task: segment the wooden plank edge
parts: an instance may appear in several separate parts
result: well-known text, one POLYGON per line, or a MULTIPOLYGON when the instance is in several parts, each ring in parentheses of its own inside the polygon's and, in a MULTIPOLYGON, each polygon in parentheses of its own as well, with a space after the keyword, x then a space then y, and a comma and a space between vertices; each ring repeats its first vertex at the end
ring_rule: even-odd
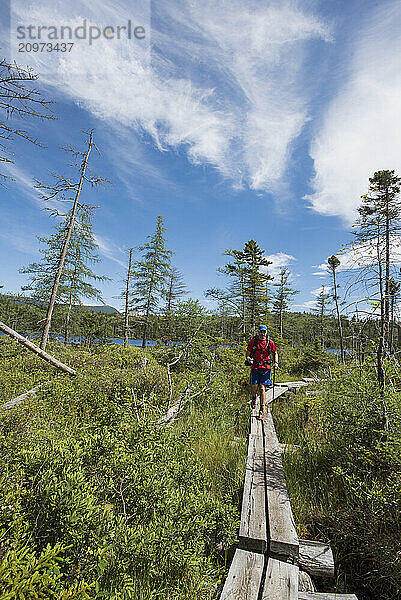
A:
POLYGON ((329 577, 333 578, 335 573, 334 557, 330 545, 314 540, 306 540, 301 538, 299 541, 299 563, 300 567, 312 575, 319 577, 329 577))
POLYGON ((225 582, 220 596, 220 600, 257 600, 261 586, 264 564, 264 555, 240 549, 236 549, 235 553, 225 582))
POLYGON ((266 576, 263 588, 262 596, 262 600, 298 600, 298 566, 269 557, 267 567, 266 576))
POLYGON ((356 595, 352 594, 331 593, 311 592, 298 592, 298 600, 358 600, 356 595))

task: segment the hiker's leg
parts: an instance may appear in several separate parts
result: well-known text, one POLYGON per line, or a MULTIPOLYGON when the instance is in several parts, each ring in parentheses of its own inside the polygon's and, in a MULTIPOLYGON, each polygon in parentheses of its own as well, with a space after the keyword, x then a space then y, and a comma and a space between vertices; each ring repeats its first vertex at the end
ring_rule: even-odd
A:
POLYGON ((260 410, 264 412, 265 411, 266 403, 266 388, 264 384, 260 384, 259 386, 260 392, 260 410))
POLYGON ((257 373, 255 370, 251 369, 250 377, 251 391, 252 398, 251 403, 251 407, 254 408, 256 407, 256 397, 258 392, 257 373))

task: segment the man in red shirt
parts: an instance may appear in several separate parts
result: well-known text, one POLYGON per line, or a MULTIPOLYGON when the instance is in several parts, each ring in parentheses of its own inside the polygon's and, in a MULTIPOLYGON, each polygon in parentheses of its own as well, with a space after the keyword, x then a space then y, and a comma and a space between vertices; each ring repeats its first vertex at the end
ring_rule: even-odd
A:
POLYGON ((252 395, 251 408, 256 408, 256 397, 259 390, 260 404, 259 418, 263 420, 266 406, 266 386, 271 386, 271 368, 278 368, 278 355, 277 348, 273 341, 268 338, 267 325, 260 325, 257 338, 253 338, 248 345, 246 355, 246 360, 248 364, 252 365, 250 379, 252 390, 252 395))

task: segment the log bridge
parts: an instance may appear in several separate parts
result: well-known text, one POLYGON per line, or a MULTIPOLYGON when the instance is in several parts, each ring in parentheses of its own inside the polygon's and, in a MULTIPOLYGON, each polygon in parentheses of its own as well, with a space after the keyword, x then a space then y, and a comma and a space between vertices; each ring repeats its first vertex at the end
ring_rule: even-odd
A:
MULTIPOLYGON (((223 588, 220 595, 220 600, 358 600, 354 594, 321 593, 316 592, 311 576, 334 578, 334 565, 333 556, 330 546, 322 542, 298 539, 285 480, 281 457, 283 446, 278 441, 270 409, 263 422, 257 419, 257 409, 251 411, 250 429, 238 545, 236 550, 223 588)), ((274 389, 268 390, 268 406, 274 400, 288 391, 295 391, 300 387, 314 381, 309 379, 299 382, 275 385, 274 389)))

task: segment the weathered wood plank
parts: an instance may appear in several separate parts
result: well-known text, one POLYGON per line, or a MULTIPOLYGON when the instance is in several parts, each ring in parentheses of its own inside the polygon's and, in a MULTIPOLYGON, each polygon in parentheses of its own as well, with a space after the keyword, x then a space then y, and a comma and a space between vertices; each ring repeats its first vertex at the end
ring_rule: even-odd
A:
POLYGON ((310 574, 315 576, 334 577, 334 560, 332 551, 330 545, 316 541, 301 539, 299 541, 299 566, 310 574))
POLYGON ((246 469, 241 515, 241 520, 239 534, 239 548, 262 553, 266 551, 267 545, 267 532, 266 521, 265 498, 265 488, 264 473, 260 471, 252 469, 246 469))
POLYGON ((305 571, 299 570, 298 583, 298 591, 316 591, 316 588, 312 580, 310 574, 305 571))
POLYGON ((313 592, 298 592, 298 600, 358 600, 356 595, 352 594, 329 593, 313 592))
POLYGON ((37 346, 32 342, 7 326, 4 323, 0 322, 0 331, 2 331, 35 353, 48 362, 60 369, 72 375, 76 375, 76 371, 70 367, 62 363, 53 357, 37 346))
POLYGON ((274 557, 281 557, 285 559, 289 558, 296 563, 298 562, 299 550, 299 544, 287 490, 286 483, 281 458, 281 451, 275 430, 270 410, 269 410, 264 421, 263 425, 265 444, 266 484, 268 515, 268 522, 270 545, 270 555, 274 557))
POLYGON ((264 474, 264 454, 262 430, 260 425, 260 434, 256 434, 254 435, 250 434, 248 440, 248 447, 246 467, 248 470, 248 468, 260 471, 264 474))
POLYGON ((282 453, 292 453, 298 451, 300 448, 300 446, 298 445, 282 443, 279 444, 281 452, 282 453))
POLYGON ((261 584, 264 561, 264 555, 239 549, 238 548, 236 551, 219 600, 257 600, 261 584))
POLYGON ((269 557, 268 562, 266 576, 262 596, 262 600, 298 600, 298 566, 269 557))
POLYGON ((259 418, 258 420, 259 411, 259 407, 257 402, 257 408, 251 410, 251 415, 250 434, 255 436, 258 435, 261 437, 263 436, 262 428, 262 424, 260 420, 259 418))

